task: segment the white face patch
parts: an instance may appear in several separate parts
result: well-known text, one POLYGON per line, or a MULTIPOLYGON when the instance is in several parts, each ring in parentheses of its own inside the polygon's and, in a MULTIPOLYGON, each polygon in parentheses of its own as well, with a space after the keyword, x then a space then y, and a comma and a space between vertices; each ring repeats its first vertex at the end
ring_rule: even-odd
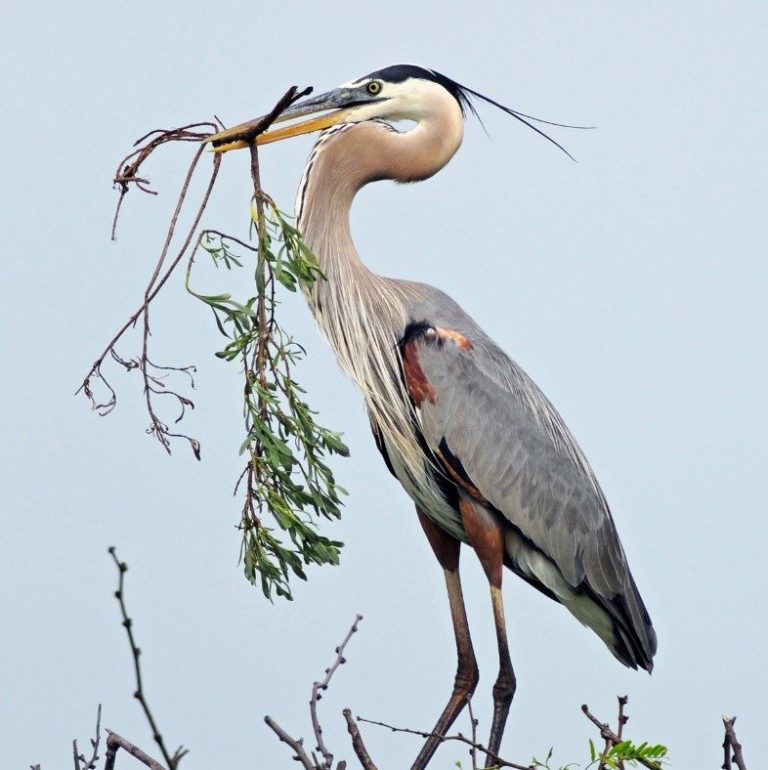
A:
POLYGON ((433 118, 438 111, 444 117, 446 108, 455 112, 454 121, 463 126, 463 117, 456 99, 440 84, 423 78, 413 77, 394 83, 367 76, 345 83, 341 88, 360 91, 362 95, 367 93, 366 86, 371 82, 381 83, 381 91, 370 95, 377 100, 350 108, 347 119, 350 122, 360 122, 377 118, 396 121, 411 121, 416 123, 433 118))

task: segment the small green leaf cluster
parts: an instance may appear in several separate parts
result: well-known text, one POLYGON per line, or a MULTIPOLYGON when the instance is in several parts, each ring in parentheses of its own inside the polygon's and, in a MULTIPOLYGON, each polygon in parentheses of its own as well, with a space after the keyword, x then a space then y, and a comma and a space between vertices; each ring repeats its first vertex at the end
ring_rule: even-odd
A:
MULTIPOLYGON (((636 745, 630 740, 624 740, 601 752, 597 748, 594 741, 589 739, 590 762, 585 766, 585 770, 596 767, 600 770, 623 770, 628 767, 643 767, 655 770, 662 770, 668 751, 667 747, 659 744, 653 745, 646 742, 636 745)), ((534 757, 530 766, 536 770, 556 770, 551 763, 553 751, 551 748, 543 761, 534 757)), ((579 767, 575 762, 564 766, 558 766, 557 770, 572 770, 579 767)))
POLYGON ((659 744, 653 745, 646 742, 636 745, 630 740, 623 740, 602 753, 598 752, 593 741, 589 740, 591 762, 588 767, 598 764, 600 768, 607 768, 611 770, 622 770, 626 766, 635 767, 640 765, 661 770, 664 759, 667 755, 667 747, 659 744))
POLYGON ((272 600, 273 593, 291 600, 290 575, 306 579, 304 567, 310 564, 338 564, 342 543, 319 534, 317 528, 318 518, 339 519, 343 489, 339 487, 327 462, 330 455, 349 455, 340 435, 318 424, 292 371, 305 351, 279 324, 276 317, 276 284, 293 292, 323 278, 316 260, 298 231, 267 197, 264 201, 266 215, 252 215, 259 244, 258 248, 218 232, 208 231, 201 236, 200 246, 219 268, 241 267, 245 259, 241 251, 246 250, 256 257, 255 281, 257 294, 244 302, 235 301, 230 294, 206 295, 191 290, 189 270, 186 289, 211 309, 218 329, 229 340, 217 356, 223 360, 240 362, 243 370, 244 437, 239 450, 248 459, 237 486, 244 489, 245 496, 240 524, 243 537, 241 555, 247 580, 260 585, 265 596, 272 600))

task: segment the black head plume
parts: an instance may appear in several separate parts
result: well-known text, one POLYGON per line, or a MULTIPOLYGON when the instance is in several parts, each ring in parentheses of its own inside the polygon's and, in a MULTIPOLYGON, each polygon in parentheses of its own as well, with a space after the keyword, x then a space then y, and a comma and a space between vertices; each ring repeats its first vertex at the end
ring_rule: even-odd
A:
POLYGON ((506 106, 433 70, 414 65, 394 65, 371 73, 366 77, 379 79, 393 83, 402 82, 410 78, 418 78, 433 81, 444 87, 455 98, 458 103, 463 115, 470 113, 484 126, 475 106, 473 99, 480 99, 502 110, 527 126, 565 153, 572 160, 576 160, 562 145, 542 130, 533 125, 530 121, 552 126, 575 129, 590 129, 595 127, 587 126, 578 126, 549 121, 526 114, 506 106))

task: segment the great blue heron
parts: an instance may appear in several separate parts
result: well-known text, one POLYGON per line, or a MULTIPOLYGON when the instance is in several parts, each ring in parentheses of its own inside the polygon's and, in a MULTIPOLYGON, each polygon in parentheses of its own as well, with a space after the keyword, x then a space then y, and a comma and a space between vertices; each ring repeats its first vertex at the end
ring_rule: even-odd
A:
MULTIPOLYGON (((325 114, 262 134, 256 140, 259 145, 323 129, 310 155, 299 188, 296 205, 297 224, 328 280, 317 280, 307 292, 308 301, 344 372, 357 383, 365 400, 375 441, 388 467, 414 501, 418 517, 445 576, 458 656, 453 692, 433 731, 435 736, 445 735, 475 689, 479 677, 464 605, 458 568, 461 543, 474 548, 489 582, 501 666, 493 690, 494 709, 488 745, 489 761, 497 754, 516 683, 508 649, 501 590, 503 565, 568 610, 581 622, 594 630, 623 665, 651 670, 657 637, 630 571, 605 498, 591 468, 557 411, 523 370, 496 345, 453 299, 429 285, 383 277, 370 271, 359 258, 350 233, 349 212, 356 193, 369 182, 386 179, 410 183, 431 177, 447 164, 462 143, 465 113, 474 112, 472 98, 486 99, 526 123, 529 116, 510 110, 434 71, 408 64, 375 71, 325 94, 299 102, 280 115, 278 122, 319 113, 325 114), (398 132, 388 121, 414 121, 412 129, 398 132)), ((215 150, 224 151, 247 145, 233 140, 242 126, 211 137, 215 150)), ((428 738, 412 768, 425 768, 441 739, 428 738)))

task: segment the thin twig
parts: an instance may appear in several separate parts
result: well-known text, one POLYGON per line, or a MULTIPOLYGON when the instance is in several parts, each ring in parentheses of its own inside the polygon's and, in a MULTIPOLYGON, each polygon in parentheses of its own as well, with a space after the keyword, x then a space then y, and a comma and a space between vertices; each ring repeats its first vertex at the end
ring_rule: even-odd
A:
POLYGON ((100 733, 102 708, 100 703, 97 710, 97 718, 96 723, 95 738, 90 740, 93 751, 90 759, 86 760, 85 756, 79 752, 76 739, 73 742, 73 754, 75 770, 95 770, 97 761, 99 760, 98 751, 101 737, 100 733))
POLYGON ((112 182, 121 189, 113 220, 111 234, 111 239, 115 241, 117 224, 123 201, 129 189, 130 184, 134 184, 143 192, 153 195, 158 194, 149 188, 150 180, 138 176, 139 168, 155 149, 165 143, 173 141, 200 142, 217 130, 217 126, 209 122, 202 122, 168 130, 155 130, 138 139, 134 144, 135 149, 124 158, 119 163, 112 182), (190 130, 203 127, 210 128, 212 131, 197 132, 190 130), (145 146, 139 146, 151 137, 153 137, 145 146))
MULTIPOLYGON (((339 646, 335 648, 336 658, 330 667, 325 670, 325 676, 322 681, 313 683, 310 705, 310 712, 317 749, 322 755, 323 759, 321 763, 309 756, 304 748, 303 739, 292 738, 271 716, 265 716, 265 722, 278 736, 280 740, 288 744, 293 750, 295 754, 294 759, 300 762, 309 770, 333 770, 333 755, 328 749, 322 737, 323 730, 320 724, 317 712, 317 704, 322 697, 322 693, 327 689, 334 674, 338 668, 346 662, 343 653, 346 646, 352 637, 357 631, 363 616, 358 614, 348 632, 339 646)), ((342 770, 347 764, 340 762, 335 770, 342 770)))
POLYGON ((280 740, 290 746, 294 753, 294 759, 300 762, 306 770, 317 770, 317 766, 312 760, 306 752, 303 745, 303 739, 296 739, 291 736, 277 723, 269 716, 265 716, 264 721, 277 735, 280 740))
MULTIPOLYGON (((114 408, 116 401, 114 390, 108 384, 101 373, 101 367, 108 354, 112 354, 113 358, 127 369, 137 368, 139 364, 135 362, 125 361, 114 352, 115 346, 129 328, 133 327, 149 305, 155 298, 166 283, 187 250, 191 237, 189 233, 182 249, 177 255, 173 262, 160 279, 153 278, 153 287, 151 291, 145 294, 144 301, 139 307, 118 330, 94 362, 91 369, 76 393, 83 391, 91 400, 93 404, 93 408, 103 414, 107 414, 114 408), (91 393, 90 382, 93 377, 101 379, 107 386, 112 394, 110 400, 103 404, 96 403, 91 393)), ((198 210, 192 230, 193 234, 209 198, 220 167, 220 156, 216 155, 214 159, 213 169, 203 201, 198 210)), ((186 193, 192 173, 199 159, 200 151, 198 151, 189 168, 180 196, 186 193)), ((165 253, 161 252, 158 263, 165 259, 165 253)), ((153 276, 159 270, 156 266, 153 276)))
POLYGON ((618 696, 618 701, 619 707, 617 727, 617 736, 621 742, 623 736, 623 731, 624 727, 628 721, 629 717, 625 715, 624 708, 628 702, 628 696, 618 696))
POLYGON ((468 696, 466 700, 471 726, 471 739, 473 744, 470 749, 470 753, 472 761, 472 770, 478 770, 477 763, 477 750, 476 746, 477 742, 477 732, 478 720, 475 718, 473 710, 471 696, 468 696))
MULTIPOLYGON (((118 559, 114 547, 110 547, 108 550, 118 570, 119 575, 118 588, 115 595, 119 603, 123 620, 122 624, 126 630, 133 659, 136 684, 136 690, 133 695, 140 703, 151 729, 154 741, 158 746, 170 770, 176 770, 180 759, 188 752, 180 746, 172 756, 168 752, 159 729, 150 709, 144 693, 141 669, 139 658, 141 653, 140 649, 136 644, 132 628, 132 621, 129 617, 124 599, 124 577, 128 568, 127 564, 118 559)), ((110 732, 110 738, 114 734, 110 732)))
POLYGON ((723 721, 725 730, 725 736, 723 744, 724 754, 724 759, 723 770, 731 770, 732 766, 731 761, 731 750, 733 754, 733 760, 736 764, 737 770, 747 770, 742 751, 742 747, 737 738, 735 733, 734 724, 737 717, 723 717, 723 721))
POLYGON ((168 770, 165 766, 145 753, 145 752, 129 741, 116 733, 107 730, 108 735, 106 743, 106 758, 104 770, 114 770, 117 752, 119 748, 123 749, 141 762, 151 770, 168 770))
POLYGON ((350 629, 341 644, 335 648, 336 658, 331 666, 325 670, 325 676, 322 681, 317 681, 313 683, 310 705, 311 718, 318 751, 323 755, 327 769, 331 770, 333 761, 333 755, 328 749, 322 736, 323 731, 318 718, 317 707, 318 703, 322 697, 322 692, 327 690, 332 677, 340 665, 344 664, 346 660, 343 656, 344 650, 351 638, 358 630, 358 625, 364 616, 358 614, 355 619, 350 629))
POLYGON ((453 741, 462 743, 474 748, 475 750, 486 754, 488 759, 494 762, 495 766, 513 768, 513 770, 533 770, 532 765, 522 765, 511 762, 488 750, 483 744, 476 742, 460 733, 453 735, 443 735, 433 732, 428 732, 394 726, 384 722, 366 719, 358 716, 358 721, 386 728, 394 732, 400 732, 414 735, 424 738, 437 738, 442 742, 446 742, 453 741))
POLYGON ((349 708, 345 708, 342 713, 347 723, 348 731, 352 739, 353 750, 364 768, 364 770, 377 770, 376 766, 368 753, 362 738, 358 725, 353 717, 349 708))

